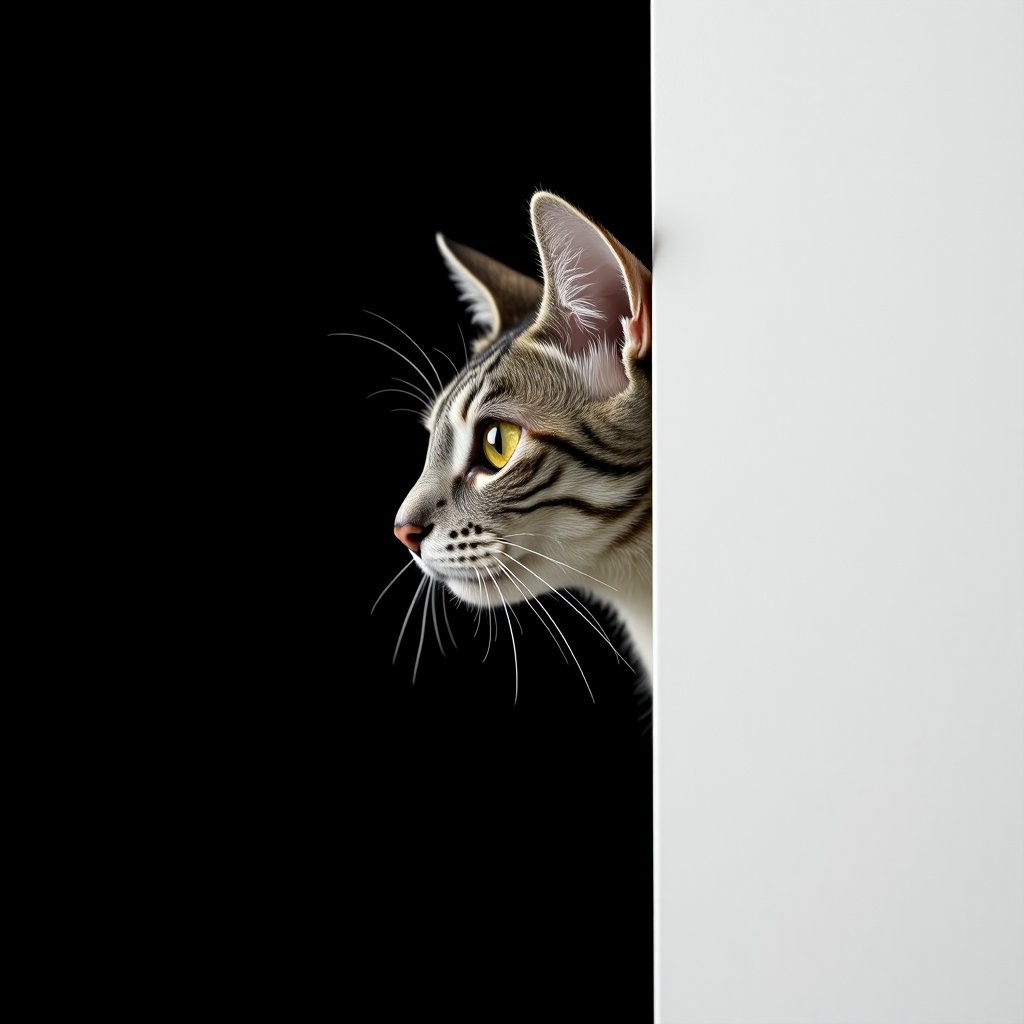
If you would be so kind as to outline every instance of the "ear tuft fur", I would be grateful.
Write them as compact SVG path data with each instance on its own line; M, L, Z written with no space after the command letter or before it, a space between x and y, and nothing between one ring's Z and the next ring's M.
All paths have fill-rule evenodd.
M645 358L650 349L650 273L614 237L567 202L549 192L537 192L531 202L531 216L543 271L545 287L540 319L549 321L569 356L578 356L597 346L612 349L620 366L623 385L629 373L625 363Z
M471 248L452 241L438 232L436 242L461 299L467 306L473 324L481 328L485 334L474 343L474 351L480 351L494 341L502 331L518 323L536 311L542 296L542 288L538 282Z

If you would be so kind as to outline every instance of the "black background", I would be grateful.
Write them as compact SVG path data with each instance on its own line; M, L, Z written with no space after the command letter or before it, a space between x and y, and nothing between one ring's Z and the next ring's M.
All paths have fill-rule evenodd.
M509 10L470 45L455 41L442 12L418 19L381 14L358 32L313 42L317 27L248 108L255 116L245 218L258 287L238 319L278 339L275 347L250 353L261 373L235 381L248 411L234 440L259 452L248 487L262 524L247 540L246 572L267 608L237 637L261 682L220 700L217 737L231 736L203 807L222 837L232 836L223 870L254 898L236 932L259 966L255 983L346 1009L357 997L370 999L380 1018L413 1019L437 1012L449 1020L648 1020L652 1018L651 709L634 676L562 601L544 599L575 650L594 696L533 615L520 608L518 701L508 625L501 615L486 663L487 633L466 609L447 603L457 651L440 617L443 657L428 617L416 683L411 679L423 621L417 605L393 667L393 650L417 580L407 571L370 614L372 603L408 558L392 534L395 513L422 466L428 437L402 395L367 396L403 377L423 383L407 365L377 345L332 332L368 334L421 361L403 335L363 310L386 316L428 350L445 380L462 355L459 326L472 333L434 244L437 229L531 274L537 268L527 208L536 188L555 190L606 226L649 267L651 255L648 20L642 8L622 22Z

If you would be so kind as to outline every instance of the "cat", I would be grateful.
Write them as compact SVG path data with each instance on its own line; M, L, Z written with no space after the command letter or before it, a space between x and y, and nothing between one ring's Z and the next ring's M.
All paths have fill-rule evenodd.
M441 582L460 600L509 614L506 607L560 588L575 588L610 605L622 620L648 681L652 660L651 273L609 233L557 195L537 191L529 210L543 278L541 283L439 233L436 244L479 333L465 367L438 393L425 419L430 436L424 469L398 510L394 530L428 579Z

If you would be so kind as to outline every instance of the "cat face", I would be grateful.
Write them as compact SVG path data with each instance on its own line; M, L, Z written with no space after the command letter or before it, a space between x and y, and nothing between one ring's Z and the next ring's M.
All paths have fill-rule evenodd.
M544 287L478 253L439 238L439 246L460 291L484 332L466 366L438 395L425 423L430 433L425 468L398 511L394 533L411 549L424 573L473 605L515 603L555 588L593 583L631 557L640 536L649 544L651 506L649 273L613 238L559 198L543 193L534 196L531 211L544 274Z

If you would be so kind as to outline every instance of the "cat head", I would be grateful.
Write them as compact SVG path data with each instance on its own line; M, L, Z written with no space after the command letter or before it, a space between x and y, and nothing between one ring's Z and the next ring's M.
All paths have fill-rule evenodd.
M651 362L650 272L610 234L562 199L541 191L531 199L531 217L543 278L541 283L469 248L437 236L441 254L480 334L465 367L439 393L424 421L430 435L424 469L399 509L394 530L427 574L464 600L481 605L517 602L557 587L585 585L629 565L638 544L650 544L651 488L650 442Z

